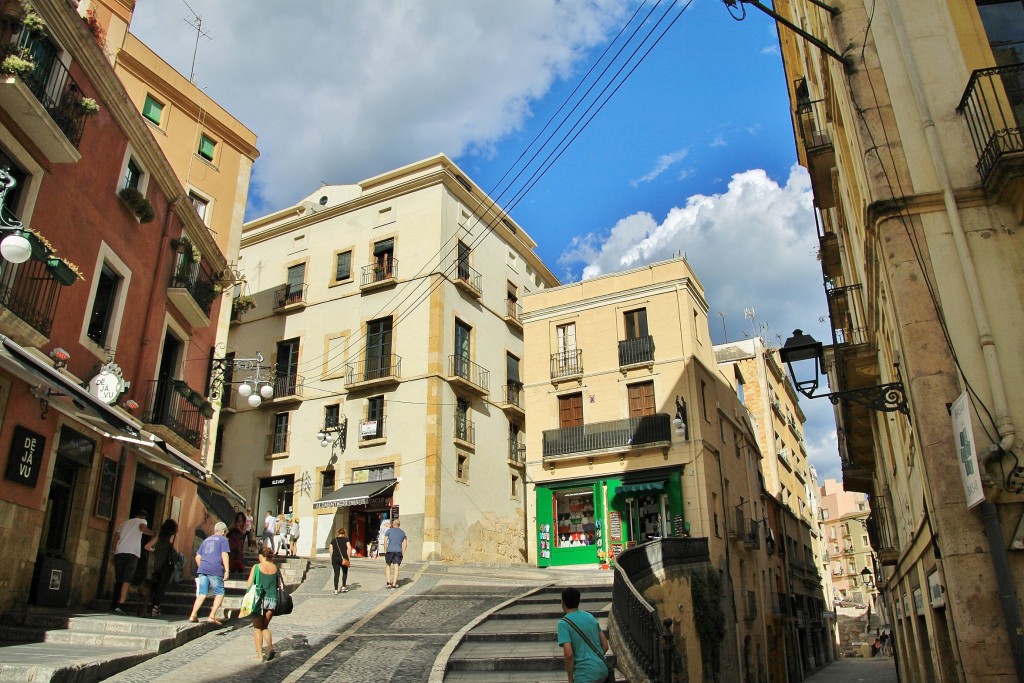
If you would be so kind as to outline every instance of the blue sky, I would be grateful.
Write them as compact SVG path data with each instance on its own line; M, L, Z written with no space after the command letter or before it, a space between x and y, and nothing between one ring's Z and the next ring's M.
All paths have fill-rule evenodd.
M252 218L298 201L322 185L351 183L443 151L453 158L483 190L489 191L538 242L538 254L564 282L684 254L707 289L711 333L716 342L760 333L769 344L781 344L797 326L829 342L826 314L808 180L796 163L789 106L774 23L757 11L736 22L719 0L694 0L608 102L529 192L513 205L512 195L526 184L521 181L503 195L497 185L619 31L635 11L674 17L686 3L609 0L518 0L514 3L467 0L344 2L305 0L282 12L280 0L188 0L211 39L199 39L195 83L258 134L261 157L255 165L247 217ZM189 74L196 42L192 13L182 0L138 0L132 31L179 71ZM809 451L821 478L840 476L831 406L825 400L804 401Z

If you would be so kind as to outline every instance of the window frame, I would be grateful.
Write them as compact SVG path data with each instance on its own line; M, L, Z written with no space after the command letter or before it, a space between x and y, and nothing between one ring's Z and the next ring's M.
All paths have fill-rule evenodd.
M335 252L334 259L334 275L332 279L332 284L339 284L349 282L353 280L353 249L349 248ZM338 277L339 272L338 267L343 256L347 256L348 260L347 272L347 276L343 277Z
M162 127L163 123L163 114L166 108L166 104L151 94L147 93L144 100L143 105L140 112L145 120L158 127ZM152 118L147 111L151 103L158 107L156 119Z
M200 134L195 154L211 164L215 163L219 142L204 132ZM203 149L209 147L209 154L205 153Z
M131 286L132 272L110 247L106 242L101 241L94 267L93 273L100 273L104 265L108 266L121 280L114 299L113 312L108 322L110 332L105 338L103 345L98 344L88 333L90 320L93 312L93 304L99 284L100 277L90 277L90 287L87 305L83 307L83 314L79 337L79 343L102 362L106 362L111 354L116 353L127 301Z

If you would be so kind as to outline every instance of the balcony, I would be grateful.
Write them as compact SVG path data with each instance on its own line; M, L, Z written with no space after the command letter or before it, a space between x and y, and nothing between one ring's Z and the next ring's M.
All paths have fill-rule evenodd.
M454 283L458 288L472 297L479 299L482 294L482 278L479 272L472 268L465 261L458 260L454 263L455 269L455 278Z
M772 594L772 615L775 617L785 617L789 615L789 597L784 593L779 593L777 592Z
M522 383L516 382L508 382L502 387L503 393L501 408L510 418L523 418L525 415L525 409L524 404L525 394Z
M304 309L308 301L308 284L297 284L287 285L277 288L274 292L274 313L286 313L291 311Z
M745 593L746 597L745 604L745 610L744 617L746 621L752 621L756 619L757 615L757 599L756 592L748 590Z
M204 328L209 326L212 304L218 295L215 291L213 277L202 263L185 262L183 253L178 255L179 261L169 284L168 297L171 302L193 328Z
M900 549L894 533L884 495L873 500L871 512L866 522L866 527L871 545L882 565L895 565L899 557Z
M367 445L366 442L374 442L386 439L386 416L382 416L374 419L361 419L359 422L359 433L360 445Z
M396 284L397 269L398 263L397 259L391 259L380 262L375 262L362 268L361 273L360 290L364 292L390 287Z
M658 448L668 449L671 445L671 416L666 413L593 423L577 426L543 431L543 457L547 459L601 453L612 453L626 451L640 451Z
M866 329L859 322L859 298L861 287L859 283L843 286L836 286L829 282L826 286L826 291L833 334L834 342L839 345L858 345L866 343L867 337Z
M747 531L747 522L744 514L742 508L735 508L734 510L735 520L733 526L728 531L728 535L731 539L738 540L746 539Z
M473 421L466 416L456 415L454 421L454 438L456 442L465 447L473 447L475 444L475 427Z
M3 333L25 346L43 347L48 340L57 310L62 285L43 261L31 259L19 265L5 263L0 272L0 323Z
M550 360L550 370L552 380L560 380L581 377L583 373L582 354L582 350L576 349L563 351L552 354Z
M266 435L265 448L265 459L273 459L287 456L289 452L290 438L290 432L277 432Z
M956 111L965 119L977 156L976 166L982 182L988 190L1001 189L1012 179L1015 185L1024 177L1024 140L1020 123L1024 118L1024 64L1018 63L973 71Z
M654 344L652 336L644 336L644 337L622 340L618 342L618 348L619 368L644 365L649 366L653 364L654 356Z
M274 391L273 397L267 402L274 403L304 400L304 377L292 374L276 375L272 384Z
M522 307L516 300L506 299L506 304L505 313L503 317L505 322L510 326L522 331L523 327L522 320Z
M25 76L0 76L0 106L31 139L51 163L75 163L81 158L77 149L85 127L85 112L80 102L84 94L58 57L57 49L48 41L23 30L17 45L31 53L36 68Z
M352 391L374 387L399 382L401 374L401 357L394 354L387 354L377 357L369 357L354 363L349 363L345 365L346 386L347 390Z
M837 204L832 180L832 171L836 165L834 147L827 128L828 121L826 99L809 100L805 79L799 79L795 84L797 107L794 113L794 120L804 155L804 161L810 176L816 205L822 209L832 208Z
M175 446L186 450L200 448L206 419L200 407L188 399L177 386L187 387L184 383L165 380L152 380L148 382L147 403L142 417L147 429Z
M489 394L489 371L466 358L458 355L450 355L449 360L449 367L448 380L456 389L460 388L476 395L485 396Z
M521 467L525 466L526 447L521 439L510 436L508 444L508 464L517 467Z

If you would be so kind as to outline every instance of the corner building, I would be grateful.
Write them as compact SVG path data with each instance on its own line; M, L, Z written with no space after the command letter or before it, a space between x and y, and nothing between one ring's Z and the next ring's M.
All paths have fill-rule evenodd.
M523 562L525 525L523 359L521 297L558 283L534 252L535 242L447 157L439 155L352 185L322 187L297 205L244 224L241 251L249 291L236 298L227 354L236 359L264 356L263 385L273 386L273 396L254 408L237 394L237 387L254 374L236 369L225 385L223 425L214 470L251 501L260 521L268 511L300 519L299 553L322 554L339 527L345 526L355 547L365 553L375 541L382 521L398 515L410 539L409 557L450 562Z

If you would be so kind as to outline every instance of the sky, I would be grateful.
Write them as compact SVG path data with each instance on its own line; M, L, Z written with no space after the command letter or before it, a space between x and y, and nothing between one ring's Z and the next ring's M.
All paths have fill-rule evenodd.
M254 167L246 215L248 220L296 203L325 184L350 184L442 152L454 160L538 242L537 253L563 283L626 269L683 254L706 288L711 335L716 343L758 335L778 346L798 327L826 343L831 340L821 279L809 178L798 165L776 27L770 18L753 10L738 21L720 0L434 0L430 2L307 0L282 5L280 0L153 0L138 0L131 31L186 77L194 72L194 83L256 133L261 154ZM826 399L803 400L808 451L820 479L841 477L832 407Z

